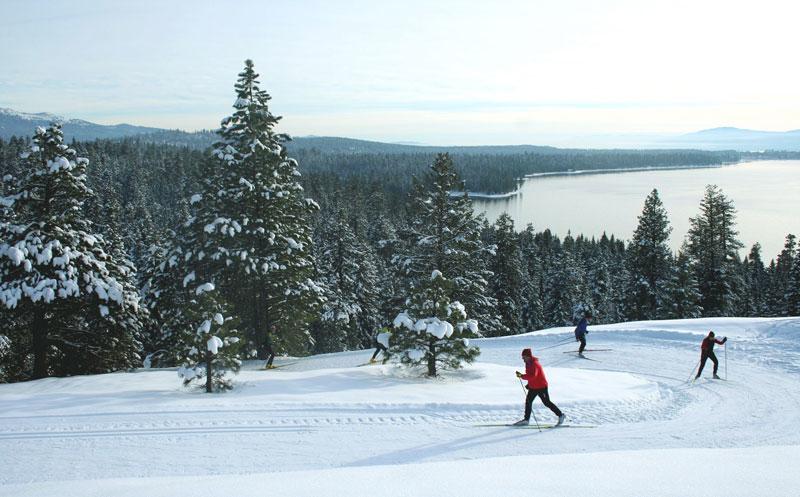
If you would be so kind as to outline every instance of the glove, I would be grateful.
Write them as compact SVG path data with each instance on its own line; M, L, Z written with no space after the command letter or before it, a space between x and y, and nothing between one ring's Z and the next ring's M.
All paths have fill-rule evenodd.
M723 345L727 340L727 337L723 337L722 341Z
M516 370L516 375L518 378L522 378L523 374L521 372L517 371Z

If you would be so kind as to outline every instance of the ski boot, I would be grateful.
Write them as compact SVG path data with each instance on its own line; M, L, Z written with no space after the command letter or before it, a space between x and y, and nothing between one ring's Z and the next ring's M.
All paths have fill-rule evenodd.
M555 426L560 426L565 422L566 418L565 414L562 413L559 417L557 422Z
M524 418L512 424L512 426L525 426L529 425L529 419L526 419Z
M716 374L714 374L713 377L713 379L722 379Z

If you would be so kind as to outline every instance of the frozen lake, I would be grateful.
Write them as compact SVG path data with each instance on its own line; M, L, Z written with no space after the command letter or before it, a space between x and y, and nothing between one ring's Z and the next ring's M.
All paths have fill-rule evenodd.
M536 230L549 229L562 237L568 232L598 237L604 232L628 240L635 229L646 197L652 189L656 187L669 216L673 230L670 243L674 251L679 248L689 228L689 218L699 213L699 204L707 184L717 184L736 207L739 238L745 245L744 256L756 241L762 245L762 256L766 261L777 256L787 233L800 234L800 160L746 162L722 167L543 176L528 178L521 184L519 196L501 199L473 198L476 212L485 212L491 223L503 212L509 212L519 230L530 222Z

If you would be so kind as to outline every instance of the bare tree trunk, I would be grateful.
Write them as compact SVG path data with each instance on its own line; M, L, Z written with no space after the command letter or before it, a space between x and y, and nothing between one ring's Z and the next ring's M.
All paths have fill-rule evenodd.
M429 352L427 364L428 372L428 376L432 377L436 377L436 355L435 338L431 337L429 341Z
M212 364L213 356L211 350L206 350L206 365L207 369L206 374L206 393L213 393L213 375Z

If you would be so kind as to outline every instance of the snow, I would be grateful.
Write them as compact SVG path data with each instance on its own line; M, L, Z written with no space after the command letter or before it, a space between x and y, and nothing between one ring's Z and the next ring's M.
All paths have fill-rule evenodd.
M276 359L277 370L263 371L263 362L246 362L230 393L209 395L196 388L183 388L174 370L151 369L0 385L0 496L88 496L263 495L266 487L271 494L299 496L424 495L449 496L540 495L593 497L676 496L795 496L800 485L800 433L795 429L800 418L800 318L717 318L589 326L587 360L563 352L573 350L572 328L559 328L518 336L470 341L483 351L476 363L434 379L394 365L361 366L369 359L373 350ZM515 421L522 415L522 390L513 372L524 368L519 351L531 346L545 368L552 400L568 415L568 422L596 428L543 430L475 426ZM711 329L730 340L716 349L723 380L711 380L711 363L694 385L686 382L699 356L700 339ZM540 423L551 423L556 419L537 399L533 411Z
M206 292L209 292L215 290L215 287L213 283L208 282L198 286L195 291L196 295L200 295Z
M223 341L219 338L213 335L207 342L207 350L211 352L211 353L215 355L218 353L218 349L223 346Z

